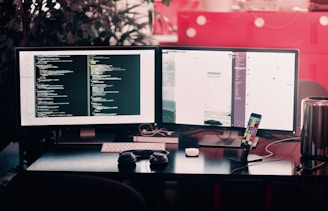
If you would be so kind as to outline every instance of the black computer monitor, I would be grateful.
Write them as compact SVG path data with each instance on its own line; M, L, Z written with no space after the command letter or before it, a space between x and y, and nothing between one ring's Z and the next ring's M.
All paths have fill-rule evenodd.
M298 69L299 51L295 49L271 49L249 48L232 48L181 46L165 46L161 48L162 84L162 124L180 127L196 127L235 130L244 130L247 125L249 116L252 112L261 114L262 118L259 133L263 132L291 134L295 134L296 130L298 83ZM213 143L205 143L209 145L219 144L218 140Z
M154 46L118 46L96 47L88 46L84 47L20 47L16 49L16 59L18 72L20 109L19 114L19 127L35 127L50 126L67 128L72 127L80 129L88 129L88 131L102 127L137 125L141 123L156 123L156 78L158 47Z

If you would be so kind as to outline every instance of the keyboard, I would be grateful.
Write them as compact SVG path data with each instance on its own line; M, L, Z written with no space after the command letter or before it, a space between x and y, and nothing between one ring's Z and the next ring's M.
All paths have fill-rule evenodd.
M102 144L101 152L120 152L130 150L158 150L158 151L162 150L162 151L166 150L166 146L165 143L155 142L106 142Z

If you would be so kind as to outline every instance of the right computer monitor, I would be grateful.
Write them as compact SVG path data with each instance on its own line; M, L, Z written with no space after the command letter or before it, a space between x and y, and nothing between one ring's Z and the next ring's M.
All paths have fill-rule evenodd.
M186 126L194 126L235 129L246 128L250 114L257 113L263 115L259 131L265 131L296 134L298 83L298 73L299 51L295 49L273 49L251 48L232 48L180 46L167 46L161 48L162 68L162 123Z

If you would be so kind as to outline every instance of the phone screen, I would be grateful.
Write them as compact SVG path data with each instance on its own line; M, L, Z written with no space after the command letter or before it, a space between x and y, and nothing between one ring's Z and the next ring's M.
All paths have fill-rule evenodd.
M258 130L261 119L261 114L253 113L252 112L248 121L247 127L246 127L244 135L242 140L242 144L252 146L253 143L256 137Z

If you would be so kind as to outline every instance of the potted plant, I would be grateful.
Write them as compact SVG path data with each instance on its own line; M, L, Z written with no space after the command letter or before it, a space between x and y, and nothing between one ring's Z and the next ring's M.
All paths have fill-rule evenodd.
M155 0L43 0L6 0L0 2L0 95L2 99L0 106L0 140L14 141L16 132L15 127L16 121L15 116L18 111L16 106L14 50L16 46L65 46L88 45L151 45L156 42L152 36L152 29L153 17L155 12L152 6ZM163 4L168 6L171 0L162 0Z
M152 0L139 0L135 1L123 0L88 0L90 1L76 0L69 1L63 0L55 0L57 1L38 2L34 2L27 7L23 5L24 11L21 12L21 18L24 25L23 29L26 36L24 40L26 45L120 45L148 45L153 44L154 40L152 40L151 31L153 11L151 6ZM162 0L166 2L169 0Z

